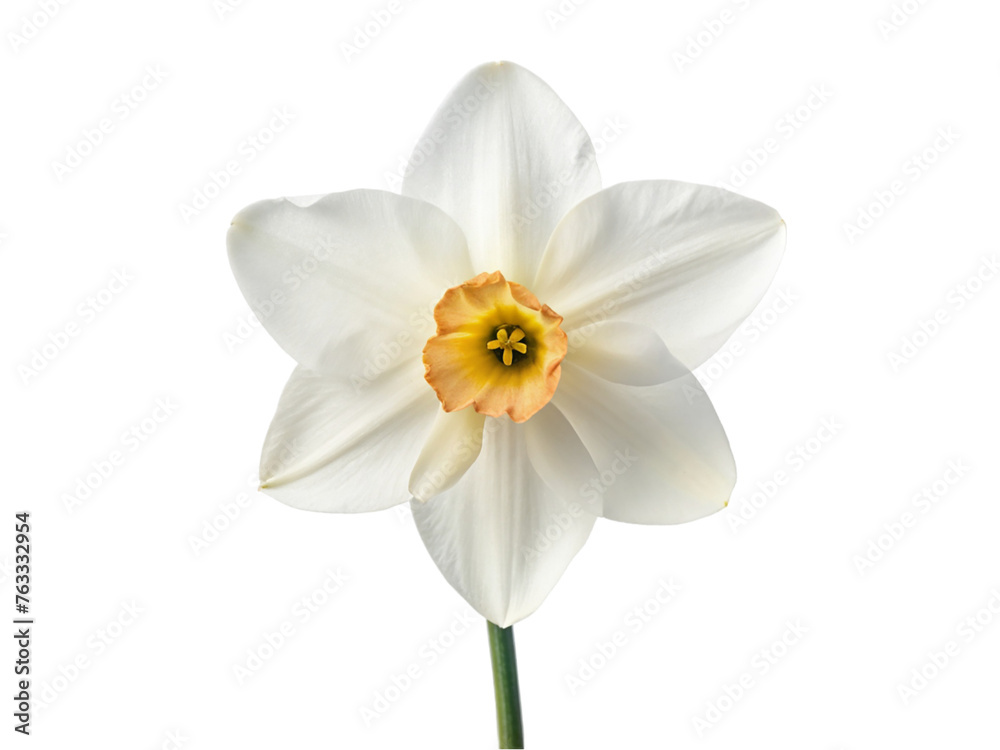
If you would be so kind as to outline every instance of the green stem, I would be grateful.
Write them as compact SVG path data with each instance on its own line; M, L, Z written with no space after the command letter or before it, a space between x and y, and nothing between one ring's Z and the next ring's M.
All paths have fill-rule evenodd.
M524 748L522 721L513 628L501 628L488 620L488 631L495 692L499 747L503 749L519 749Z

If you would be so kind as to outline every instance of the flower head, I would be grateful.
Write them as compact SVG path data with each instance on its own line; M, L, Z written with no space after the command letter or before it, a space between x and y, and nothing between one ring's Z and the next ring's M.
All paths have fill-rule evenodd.
M698 519L724 507L735 483L735 467L726 436L707 395L691 371L711 356L756 306L774 275L784 247L784 223L772 208L721 189L670 181L630 182L602 189L593 147L585 129L548 86L517 64L499 63L480 66L462 80L427 126L437 149L411 164L400 195L373 189L255 203L234 217L228 240L231 264L240 288L270 334L298 363L280 399L262 454L260 472L263 491L296 508L336 512L377 511L409 500L424 544L448 581L484 616L503 627L536 610L585 541L597 517L642 524L672 524Z
M524 422L549 402L559 382L561 363L567 351L567 336L558 325L564 320L519 284L508 282L500 272L482 274L447 291L435 308L436 334L429 339L423 351L427 382L434 388L446 413L471 406L478 413L493 417L507 415L515 422Z

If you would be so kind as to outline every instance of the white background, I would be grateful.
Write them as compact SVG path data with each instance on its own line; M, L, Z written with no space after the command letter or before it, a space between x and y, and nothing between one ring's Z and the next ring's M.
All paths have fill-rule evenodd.
M294 511L252 489L260 445L292 361L258 328L247 334L248 309L229 272L223 240L231 215L258 198L388 188L434 109L460 77L480 62L507 58L534 70L562 96L597 141L605 185L646 177L729 185L780 210L789 227L787 255L756 320L700 371L730 437L741 476L727 511L683 527L640 527L602 521L543 607L516 628L527 739L531 747L996 747L1000 610L996 333L1000 283L995 277L998 143L996 3L975 1L805 3L783 0L702 2L477 3L437 0L359 3L245 2L227 12L211 1L50 3L13 0L2 9L0 264L2 271L4 516L0 536L2 617L13 619L13 512L32 512L33 692L33 735L2 746L144 748L185 748L496 747L486 630L434 567L404 509L354 517ZM192 218L181 211L234 158L240 171ZM114 450L123 460L79 506L65 500ZM287 621L293 631L248 679L234 674ZM347 579L306 621L295 604L322 586L330 571ZM953 657L912 696L899 692L951 641ZM356 54L344 52L374 12L392 20ZM2 694L14 691L12 638L6 637ZM386 705L377 701L408 668L419 675ZM599 647L621 629L627 639L602 663ZM268 138L273 109L287 109L292 122ZM680 591L663 607L649 600L671 579ZM112 125L96 148L84 144L103 117ZM790 623L806 630L791 646L775 646ZM68 173L58 168L70 150L88 152ZM245 140L254 133L271 142L256 151ZM89 298L103 298L103 310L85 313ZM9 697L2 732L13 735ZM636 607L659 610L640 621ZM144 440L124 438L137 424Z

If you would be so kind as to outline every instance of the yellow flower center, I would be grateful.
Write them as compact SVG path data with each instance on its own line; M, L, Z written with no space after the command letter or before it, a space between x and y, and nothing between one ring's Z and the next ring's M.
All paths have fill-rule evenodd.
M505 366L511 366L513 363L513 357L514 351L524 356L527 352L527 347L525 343L521 343L525 335L521 329L515 327L509 335L506 328L503 327L497 330L497 338L487 343L487 348L491 350L498 350L502 351L501 359Z
M514 422L524 422L551 399L560 378L562 361L566 353L567 339L560 326L563 319L522 286L508 281L498 272L482 274L446 291L433 312L438 331L428 341L423 351L425 377L437 394L445 411L453 411L471 406L479 413L496 417L506 413Z

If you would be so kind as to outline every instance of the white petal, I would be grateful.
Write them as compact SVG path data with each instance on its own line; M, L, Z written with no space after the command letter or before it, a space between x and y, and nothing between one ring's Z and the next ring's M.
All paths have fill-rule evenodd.
M670 353L663 341L653 330L645 326L620 320L614 320L587 324L572 331L568 336L568 360L608 381L635 386L655 385L688 374L689 370Z
M551 88L529 71L511 62L485 64L473 70L457 85L433 117L412 156L402 188L403 194L429 201L441 207L458 222L467 237L476 273L500 270L508 279L528 286L551 233L564 214L580 200L600 189L600 177L592 144L586 130Z
M565 318L563 328L568 332L596 318L623 319L652 327L662 338L672 354L692 370L702 363L723 344L761 299L774 276L784 248L785 226L779 215L768 206L719 188L667 181L628 182L605 189L575 207L555 230L531 290Z
M409 490L413 497L423 502L456 484L481 453L485 416L478 414L471 406L454 412L446 412L439 408L433 430L427 439L410 477Z
M228 234L229 258L235 277L250 306L273 338L298 362L309 369L368 379L410 357L417 357L433 328L429 312L447 288L474 276L461 230L435 206L381 191L359 190L312 199L278 199L254 203L235 216Z
M411 501L414 518L427 549L449 583L483 616L504 628L532 613L542 602L590 533L595 517L576 503L563 499L547 487L531 465L525 439L525 425L516 425L507 419L487 419L482 454L460 481L452 488L424 503Z
M551 402L523 424L528 455L535 472L552 491L569 502L569 506L580 505L589 513L596 516L603 515L601 499L586 491L590 480L599 475L591 456L570 423Z
M711 514L725 507L736 481L735 465L724 430L705 391L692 374L649 387L634 387L608 382L583 369L564 362L561 381L552 402L564 414L585 445L600 473L588 485L584 494L602 500L604 518L640 524L670 524L686 522Z
M408 476L431 430L441 405L423 378L422 364L415 359L406 366L393 369L368 384L357 385L346 378L313 372L299 367L292 374L282 394L263 449L260 470L263 491L281 501L299 509L333 512L359 512L383 509L406 501L410 497L407 487Z

